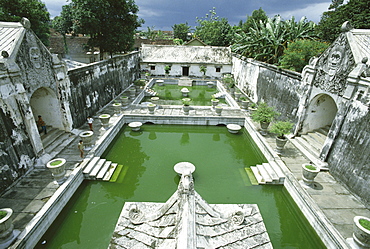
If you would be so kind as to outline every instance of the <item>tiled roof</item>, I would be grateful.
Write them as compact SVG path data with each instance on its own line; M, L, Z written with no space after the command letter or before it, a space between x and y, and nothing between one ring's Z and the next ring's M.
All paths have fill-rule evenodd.
M366 56L369 60L370 58L370 29L353 29L349 31L348 36L349 44L352 50L356 63L359 63Z
M6 51L9 55L10 56L13 52L17 43L20 39L21 36L24 30L25 30L22 24L13 22L0 22L0 59L4 58L2 54L1 53L2 51Z
M170 46L150 45L142 44L141 51L142 61L148 63L174 63L178 62L185 63L217 64L222 64L226 65L232 63L231 58L232 58L231 49L228 47L221 47L199 46Z

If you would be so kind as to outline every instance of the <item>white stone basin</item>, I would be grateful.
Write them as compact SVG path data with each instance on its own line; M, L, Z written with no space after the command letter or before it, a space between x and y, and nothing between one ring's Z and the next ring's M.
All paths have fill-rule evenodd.
M132 130L133 131L139 131L142 125L142 123L140 122L132 122L128 125Z
M238 133L241 129L241 126L236 124L229 124L226 126L229 132L234 134Z
M192 163L188 162L181 162L177 163L174 167L174 171L180 175L184 174L185 173L193 173L195 171L195 167Z

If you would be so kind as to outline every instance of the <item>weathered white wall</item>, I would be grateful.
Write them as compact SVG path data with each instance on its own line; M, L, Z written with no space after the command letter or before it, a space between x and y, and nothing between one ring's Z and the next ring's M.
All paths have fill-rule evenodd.
M306 133L322 127L328 126L330 127L337 113L337 107L335 102L332 97L326 94L318 94L311 100L308 106L305 119L304 120L301 132Z

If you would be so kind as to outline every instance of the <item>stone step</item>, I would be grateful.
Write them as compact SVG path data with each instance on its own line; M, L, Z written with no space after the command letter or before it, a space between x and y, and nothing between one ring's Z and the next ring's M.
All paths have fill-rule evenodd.
M311 133L311 132L304 135L301 136L301 137L306 140L309 145L316 151L319 153L320 152L323 145L323 142L320 142L321 139L316 136L315 133Z
M260 173L260 174L264 180L265 183L268 184L266 183L270 183L272 182L272 178L271 177L266 170L263 165L256 165L256 166L258 169Z
M95 165L100 159L99 157L94 157L94 158L90 160L90 161L83 170L83 174L85 175L89 175L90 173L93 169Z
M325 136L327 136L329 132L330 128L330 126L326 126L324 127L323 127L317 130L317 132L318 132L324 135Z
M99 172L103 166L106 161L106 159L100 159L95 165L91 171L89 175L89 178L92 179L96 179L96 177Z
M279 177L273 169L269 163L263 163L262 165L265 169L266 171L270 176L272 180L272 182L279 182Z
M96 177L97 180L103 180L103 179L109 168L112 163L111 161L106 161L99 172Z
M109 181L111 178L113 174L116 169L118 164L116 163L112 163L109 168L104 177L103 176L103 181Z
M317 149L311 146L304 138L300 137L296 137L293 139L290 140L293 141L293 140L300 144L300 146L304 148L305 150L306 151L313 155L314 157L318 158L319 156L319 151L317 151Z
M59 136L55 138L52 142L45 147L44 145L44 149L46 153L51 153L63 144L63 142L69 138L70 136L70 134L62 131L60 131L60 134L58 131ZM62 149L61 147L60 149Z
M260 184L265 184L265 182L257 167L255 166L250 166L250 168L252 171L259 185Z
M283 184L285 179L285 175L282 171L279 165L274 161L270 161L269 163L271 167L277 175L279 179L279 183Z

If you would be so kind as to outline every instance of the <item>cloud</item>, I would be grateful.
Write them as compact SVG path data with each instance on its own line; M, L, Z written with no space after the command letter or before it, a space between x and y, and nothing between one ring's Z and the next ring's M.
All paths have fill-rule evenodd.
M271 16L273 16L279 14L284 19L290 19L293 15L298 21L301 17L305 16L309 21L313 21L317 23L320 21L322 13L328 11L328 9L331 3L331 1L320 3L315 3L307 6L303 8L299 8L271 14Z

